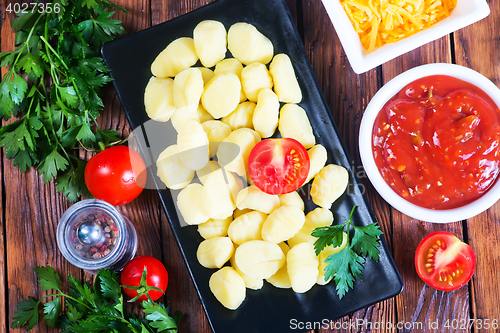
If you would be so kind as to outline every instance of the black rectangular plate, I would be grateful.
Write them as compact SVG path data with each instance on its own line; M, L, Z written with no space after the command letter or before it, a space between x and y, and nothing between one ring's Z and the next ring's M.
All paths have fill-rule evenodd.
M353 205L357 206L353 220L357 225L366 225L376 221L351 169L350 159L343 144L316 79L299 35L286 4L283 0L219 0L187 14L145 30L105 44L102 50L103 57L111 72L118 95L131 126L139 135L141 128L147 140L139 140L143 152L151 158L149 162L151 174L156 174L155 160L160 151L167 146L166 139L157 137L159 132L171 137L173 129L170 124L155 123L149 119L144 109L143 96L146 85L151 76L150 65L157 55L172 41L179 37L192 37L193 28L202 20L211 19L221 21L227 29L234 23L243 21L254 25L273 42L275 53L287 53L292 60L303 94L303 101L299 104L306 110L317 139L328 151L328 162L344 166L351 172L350 183L345 194L334 203L332 210L336 221L346 221ZM242 333L287 332L300 332L299 323L315 322L325 325L334 320L375 303L395 296L402 291L402 281L384 241L380 249L381 253L379 262L367 260L362 281L357 280L353 289L340 301L337 295L334 282L324 286L317 285L304 294L295 293L290 289L277 289L266 282L261 290L247 290L246 300L235 312L224 308L214 297L208 287L208 281L214 270L204 268L197 262L196 251L201 238L195 226L182 227L174 204L175 192L167 190L159 179L154 180L172 229L192 277L211 326L215 333L234 332ZM316 206L306 197L306 213ZM154 132L155 138L149 137Z

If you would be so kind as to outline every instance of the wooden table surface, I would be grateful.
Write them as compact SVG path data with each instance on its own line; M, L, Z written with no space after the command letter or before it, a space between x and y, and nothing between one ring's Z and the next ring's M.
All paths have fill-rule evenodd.
M500 203L474 218L461 222L446 224L432 224L413 219L392 208L374 190L367 179L363 179L368 197L403 280L405 290L396 297L373 305L339 320L334 327L345 327L335 332L356 332L355 328L350 324L360 319L373 323L373 332L478 332L495 330L486 328L486 323L500 320L500 284L497 279L500 268ZM365 107L379 88L395 76L418 65L440 62L454 63L474 69L500 86L500 0L487 0L492 14L479 22L423 46L358 76L352 71L335 31L320 0L286 0L302 37L305 48L324 95L352 159L355 170L362 170L357 146L360 121ZM38 298L44 294L38 286L32 268L38 265L51 265L63 278L69 273L88 280L92 277L68 263L58 250L55 236L58 220L69 205L61 195L56 192L53 184L45 185L36 170L20 173L5 156L2 149L0 200L0 332L24 332L9 328L17 302L32 295ZM170 276L169 287L163 300L173 310L184 312L180 332L212 332L155 190L145 190L134 202L118 208L135 224L139 240L137 255L152 255L164 261ZM426 235L437 230L450 231L471 245L477 256L476 272L469 284L453 292L442 292L429 287L416 274L413 263L415 250L420 240ZM114 15L122 21L128 33L133 33L189 12L211 2L210 0L116 0L115 2L128 10L128 14L118 13ZM114 89L110 85L104 100L105 106L100 119L101 128L118 130L124 137L131 131ZM5 0L0 4L1 20L1 51L13 50L13 36L10 26L12 17L5 14ZM477 321L465 330L444 327L446 323L468 323L473 319ZM56 332L40 322L34 332ZM399 324L400 328L395 330L385 329ZM319 329L321 333L332 331Z

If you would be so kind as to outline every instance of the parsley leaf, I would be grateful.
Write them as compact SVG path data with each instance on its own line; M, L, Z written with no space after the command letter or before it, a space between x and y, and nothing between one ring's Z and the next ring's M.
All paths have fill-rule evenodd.
M28 322L28 326L25 328L29 331L37 324L38 320L38 307L41 302L37 301L30 296L29 295L28 300L23 300L17 304L17 309L14 313L14 317L10 328L18 328L23 326Z
M55 272L53 268L49 266L35 267L34 270L38 277L38 283L42 286L42 290L56 290L60 291L61 281L59 275Z
M155 303L151 301L143 301L142 305L144 308L143 312L147 314L145 318L150 321L150 326L158 329L158 332L165 332L163 331L172 332L177 332L177 326L180 319L180 313L176 312L172 318L168 315L169 309L162 304Z
M39 283L43 290L55 289L57 293L45 296L38 301L31 297L18 303L11 327L18 328L26 325L27 332L36 326L39 318L39 306L43 304L44 320L47 326L63 328L62 332L74 332L79 333L94 332L157 333L161 332L176 333L178 324L182 314L178 311L169 317L169 309L162 304L151 301L142 302L144 317L124 312L124 302L118 275L108 270L101 270L97 273L93 285L80 281L69 274L68 279L70 290L69 295L61 291L61 282L59 276L50 266L33 268L37 274ZM56 297L52 300L44 302L46 297Z
M352 219L356 206L354 206L347 221L342 224L318 228L314 229L311 235L318 238L314 244L316 255L319 255L326 247L332 245L336 248L342 244L344 231L348 234L352 227L354 232L352 237L347 237L346 246L339 252L329 255L325 260L326 265L325 272L325 280L333 278L336 284L337 294L341 300L349 290L353 288L355 277L362 279L362 274L364 270L365 256L378 261L380 252L377 248L381 245L378 237L383 234L376 222L366 226L357 226L352 223Z
M45 303L43 307L43 312L45 313L44 320L47 325L51 327L55 327L58 319L62 310L62 306L59 297L52 301L48 302Z
M103 106L102 98L103 87L112 80L108 69L100 55L102 43L112 40L116 36L125 32L119 20L112 19L115 9L126 11L108 0L52 0L52 6L59 6L58 14L54 11L41 13L37 10L22 12L12 21L12 28L16 31L14 52L0 52L0 66L8 69L0 83L0 114L6 121L19 116L19 118L0 129L0 147L4 147L6 154L21 171L34 167L42 173L44 182L56 180L57 188L69 201L74 202L84 193L88 193L79 169L81 164L77 154L73 151L75 147L82 147L89 150L101 150L99 127L96 120Z

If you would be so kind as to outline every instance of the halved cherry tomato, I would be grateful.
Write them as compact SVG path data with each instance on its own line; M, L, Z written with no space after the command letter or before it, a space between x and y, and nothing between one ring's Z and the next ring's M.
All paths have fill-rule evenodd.
M459 239L451 233L443 231L439 231L430 234L423 239L417 248L415 258L415 264L417 272L421 279L432 287L439 290L446 291L456 290L466 284L472 276L475 270L476 262L474 252L470 246Z
M296 140L291 138L282 138L278 139L267 139L260 142L253 148L249 156L248 165L249 173L250 177L256 186L263 191L269 194L283 194L292 192L302 186L308 175L310 164L308 153L304 146Z

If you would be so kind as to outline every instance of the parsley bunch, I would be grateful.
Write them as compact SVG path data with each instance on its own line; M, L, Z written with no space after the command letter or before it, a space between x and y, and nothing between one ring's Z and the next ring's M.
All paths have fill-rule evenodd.
M354 233L352 237L348 236L346 246L340 251L327 257L324 262L328 264L325 269L325 280L333 278L336 284L337 295L341 298L348 292L349 288L353 289L353 284L356 275L360 279L362 279L363 265L367 256L378 262L380 251L376 248L380 246L379 236L383 234L377 224L373 223L363 227L352 224L352 217L356 206L354 206L347 221L341 224L317 228L313 230L311 235L318 238L314 244L317 256L326 247L332 245L336 248L342 244L344 230L348 235L352 227Z
M13 52L0 52L0 67L6 67L7 71L0 83L0 115L6 120L14 117L18 118L0 129L0 146L4 147L7 156L23 173L27 168L36 167L42 174L45 183L55 179L57 189L73 203L83 193L88 193L84 181L85 162L77 157L73 150L83 146L91 150L97 150L101 144L108 145L119 140L117 131L99 129L96 120L103 105L101 97L103 86L112 80L108 75L109 70L100 56L100 48L103 43L112 40L116 35L125 33L120 21L110 19L114 13L111 9L122 9L108 0L55 0L51 3L54 10L41 12L35 9L21 13L13 20L12 27L16 32L15 40L16 48Z
M18 303L12 323L11 328L18 328L27 324L27 332L36 326L39 318L39 307L43 299L50 297L56 297L51 301L43 303L44 322L49 326L63 328L62 332L68 332L80 333L87 332L154 333L158 332L175 333L181 316L179 312L174 313L171 318L168 313L169 309L162 304L151 301L143 301L142 305L145 318L124 312L124 302L117 275L107 270L100 270L96 276L93 287L76 279L71 274L67 277L70 287L70 295L61 292L62 284L58 275L51 266L33 268L39 278L38 282L43 290L55 290L56 292L48 295L37 301L31 297ZM62 315L62 304L64 300L66 313Z

